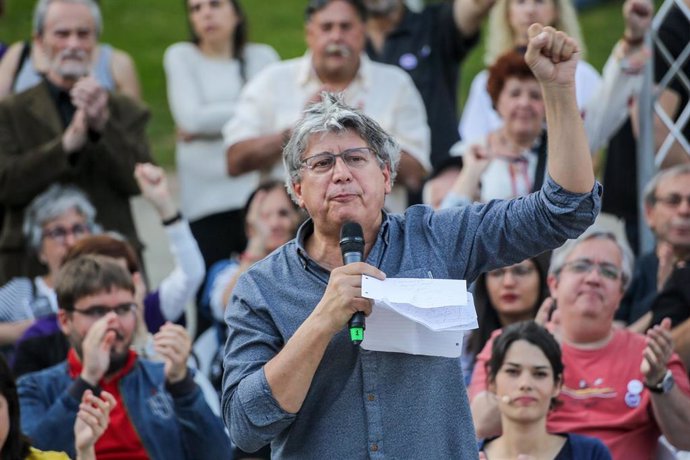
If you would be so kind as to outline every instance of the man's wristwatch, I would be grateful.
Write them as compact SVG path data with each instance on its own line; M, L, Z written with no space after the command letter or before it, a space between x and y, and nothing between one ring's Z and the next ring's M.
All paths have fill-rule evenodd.
M653 385L648 385L645 381L644 386L651 392L659 394L666 394L671 391L675 384L674 378L671 370L667 370L663 378L657 384Z

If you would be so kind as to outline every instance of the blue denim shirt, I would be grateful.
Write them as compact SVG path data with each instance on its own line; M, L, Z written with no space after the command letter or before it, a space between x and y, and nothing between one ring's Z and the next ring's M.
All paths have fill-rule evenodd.
M264 364L273 358L310 314L321 299L329 279L329 272L312 260L305 251L305 240L313 230L313 222L307 221L300 229L296 238L256 264L239 279L226 313L229 335L225 348L222 411L233 441L245 451L253 451L270 442L276 458L401 458L478 458L477 446L462 373L457 359L366 351L352 345L345 329L333 337L317 370L301 410L296 415L283 411L272 395L263 370ZM567 239L576 237L592 224L600 207L601 185L596 184L591 194L573 194L565 191L548 177L540 192L509 201L499 201L437 211L425 206L411 206L404 215L384 215L383 223L366 262L385 272L388 277L429 277L473 280L483 271L518 262L528 257L559 246Z
M119 386L126 411L150 459L170 460L231 459L230 443L221 421L208 406L199 387L191 381L192 387L172 396L166 389L162 363L138 359L133 368L120 382ZM74 459L74 424L80 401L70 391L78 384L69 375L67 362L63 362L44 370L22 376L18 381L18 390L20 401L22 431L32 439L32 444L39 449L65 451Z

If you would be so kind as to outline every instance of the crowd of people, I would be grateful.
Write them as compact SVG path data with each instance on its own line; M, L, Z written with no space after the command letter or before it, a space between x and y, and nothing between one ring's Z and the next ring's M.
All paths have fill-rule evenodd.
M620 459L681 458L690 450L690 157L686 142L666 139L670 131L688 134L688 80L667 74L667 58L683 54L678 44L690 29L690 0L678 0L659 26L660 46L646 48L655 12L652 0L625 0L622 6L624 28L601 72L589 64L572 0L446 0L425 5L401 0L304 0L305 54L283 62L271 46L248 41L248 19L240 0L185 0L190 39L170 46L161 57L176 137L175 171L180 185L179 200L171 194L167 173L156 164L145 133L150 116L131 55L99 40L105 19L96 0L37 0L29 40L0 45L0 459L100 458L209 459L315 458ZM362 296L362 276L377 278L431 278L468 280L480 327L465 334L458 358L372 351L351 343L347 322L357 313L371 314L374 302ZM593 165L606 144L619 156L621 137L635 144L640 116L637 106L645 67L653 54L659 103L669 115L654 119L660 169L645 187L643 204L630 192L624 207L640 207L657 241L654 250L635 259L636 233L627 213L624 231L595 220L606 201L607 180L597 182ZM129 198L142 194L164 229L175 266L157 287L149 284ZM474 77L466 104L456 106L461 62L483 38L487 68ZM358 262L344 263L340 230L349 221L361 225L363 248ZM189 335L187 322L197 324L197 337ZM689 75L690 59L679 65Z

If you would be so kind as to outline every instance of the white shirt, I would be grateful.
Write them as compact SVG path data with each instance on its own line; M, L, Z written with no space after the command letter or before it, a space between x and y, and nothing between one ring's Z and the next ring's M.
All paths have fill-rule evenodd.
M165 51L164 62L167 81L168 102L177 127L188 133L205 135L203 139L187 142L177 141L176 159L181 191L181 205L183 213L192 221L215 213L242 208L258 180L258 174L250 174L239 177L230 177L227 172L225 149L222 141L221 130L225 123L231 118L244 83L240 75L240 65L236 59L215 59L204 56L193 43L184 42L172 45ZM280 60L277 54L270 46L250 43L245 46L245 78L250 79L269 64Z
M306 104L324 86L313 69L311 52L307 52L304 56L274 64L268 67L247 84L240 97L235 114L223 129L224 145L229 146L241 141L270 134L292 127L301 117ZM430 172L430 134L423 102L411 79L405 72L394 66L373 62L361 54L359 71L344 93L345 101L352 106L361 109L380 124L384 129L398 141L402 149L419 161L426 170ZM402 212L406 206L406 192L402 186L396 186L386 202L387 208L393 212ZM281 162L274 165L266 165L267 174L284 180L285 173Z
M511 162L510 160L500 157L493 158L481 176L480 202L487 202L493 199L510 199L526 195L530 193L536 178L536 171L538 160L537 154L530 150L525 150L520 157L520 161ZM453 145L450 151L451 156L464 156L469 145L480 145L486 148L488 144L488 136L483 139L470 143L459 142Z

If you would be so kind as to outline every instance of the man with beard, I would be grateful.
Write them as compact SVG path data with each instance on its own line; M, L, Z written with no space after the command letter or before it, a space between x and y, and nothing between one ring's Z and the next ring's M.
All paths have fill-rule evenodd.
M323 91L344 93L345 101L373 118L401 144L402 154L398 175L400 186L396 186L385 203L392 212L402 212L408 204L406 192L419 192L423 179L430 170L429 153L430 136L423 102L409 76L396 67L372 62L364 53L366 11L362 0L310 0L306 9L305 33L308 50L304 56L269 66L246 85L240 97L234 117L224 126L223 133L227 148L228 171L231 176L253 174L255 187L261 174L271 174L282 180L284 173L280 161L283 145L289 138L293 126L301 117L306 106L319 100Z
M448 162L450 148L459 138L458 130L457 89L460 64L478 41L481 23L496 0L457 0L428 5L419 13L410 11L405 5L403 0L364 0L369 16L366 23L367 44L366 51L371 60L399 66L406 71L413 80L423 99L431 131L431 162L435 170Z
M115 396L118 405L112 410L110 425L96 444L97 458L145 459L150 458L181 459L224 458L231 447L220 420L212 413L186 364L191 351L191 341L183 326L166 323L154 337L154 349L164 362L154 362L139 358L131 348L136 326L135 288L130 275L117 261L104 256L86 255L66 263L59 274L56 289L59 306L58 317L62 331L68 338L71 348L66 361L45 370L28 374L18 381L22 420L22 431L32 439L38 448L65 451L74 456L73 431L63 427L73 426L83 393L90 389L95 395L104 389Z
M101 30L101 15L97 4L92 0L39 0L34 13L35 41L42 49L49 63L49 69L42 82L35 87L0 102L0 202L5 214L0 240L0 284L13 277L39 274L38 261L27 262L26 245L21 228L25 206L54 182L73 183L85 191L97 210L99 222L106 228L118 231L139 247L129 202L130 196L140 193L133 175L135 163L152 161L145 135L148 111L137 102L121 95L110 94L89 75L92 54Z

